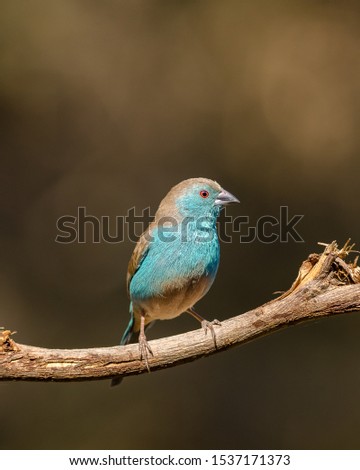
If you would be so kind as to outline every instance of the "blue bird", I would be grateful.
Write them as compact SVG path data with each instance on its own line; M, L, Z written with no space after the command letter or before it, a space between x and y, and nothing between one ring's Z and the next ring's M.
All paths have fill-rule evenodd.
M210 330L215 341L214 325L221 324L216 320L208 322L197 313L193 307L209 290L215 278L218 269L220 257L220 249L216 223L222 207L227 204L240 201L224 189L216 182L205 178L192 178L181 182L172 188L161 202L153 221L138 240L128 266L127 279L127 288L130 299L130 320L121 340L121 345L128 344L133 334L138 333L140 356L149 370L148 356L153 354L151 348L146 339L145 328L156 320L173 319L186 311L199 321L206 332ZM116 385L122 381L117 377L112 380L112 385Z

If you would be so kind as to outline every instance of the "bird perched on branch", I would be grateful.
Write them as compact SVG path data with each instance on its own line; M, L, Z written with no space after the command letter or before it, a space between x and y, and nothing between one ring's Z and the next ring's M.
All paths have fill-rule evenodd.
M217 182L204 178L192 178L181 182L172 188L161 202L153 221L138 240L128 266L127 287L130 300L130 321L121 340L121 345L128 344L133 334L138 333L140 356L150 371L148 359L153 353L146 339L145 328L155 320L173 319L186 311L199 320L206 333L210 329L215 342L214 325L221 324L216 320L209 322L196 313L193 307L209 290L215 278L219 264L220 250L216 226L216 222L222 206L234 202L239 202L237 198L223 189ZM121 377L112 379L112 386L121 382Z

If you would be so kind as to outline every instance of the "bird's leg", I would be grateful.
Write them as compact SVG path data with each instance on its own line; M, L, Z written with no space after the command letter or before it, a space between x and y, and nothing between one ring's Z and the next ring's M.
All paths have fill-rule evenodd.
M208 330L210 330L216 348L217 345L216 340L216 336L214 328L214 325L221 326L221 322L217 320L216 319L210 322L205 319L200 315L192 308L189 308L189 309L185 311L190 314L201 323L201 325L206 335Z
M139 343L140 359L145 361L146 366L148 371L150 372L150 369L148 361L148 356L149 352L153 357L153 353L149 344L147 341L145 334L145 315L141 313L140 325L139 340L138 338Z

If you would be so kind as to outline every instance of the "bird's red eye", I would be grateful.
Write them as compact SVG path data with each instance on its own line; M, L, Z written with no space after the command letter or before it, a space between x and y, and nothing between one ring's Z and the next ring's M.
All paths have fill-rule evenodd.
M200 196L203 198L207 198L209 196L209 192L206 190L201 190L200 192Z

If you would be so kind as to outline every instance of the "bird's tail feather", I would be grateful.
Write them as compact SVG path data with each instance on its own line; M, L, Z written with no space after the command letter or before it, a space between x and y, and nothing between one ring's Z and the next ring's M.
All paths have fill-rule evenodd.
M131 339L133 334L134 322L134 318L132 306L132 303L130 303L130 313L131 317L127 327L121 339L120 344L121 345L125 345L129 343ZM118 385L122 382L123 378L124 377L116 377L111 380L111 387Z
M120 344L121 345L125 345L130 343L133 334L134 322L134 318L133 313L131 308L130 313L131 311L131 317L126 329L121 339Z
M118 385L122 382L123 378L124 377L116 377L111 380L110 386L113 387L117 386Z

